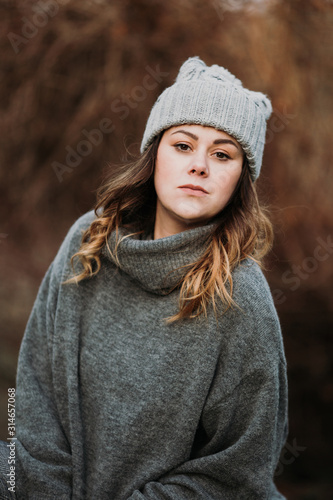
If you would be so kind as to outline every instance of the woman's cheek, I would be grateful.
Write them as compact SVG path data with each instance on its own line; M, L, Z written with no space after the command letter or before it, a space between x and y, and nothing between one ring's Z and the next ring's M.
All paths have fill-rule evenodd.
M218 183L220 187L224 186L226 187L230 185L233 176L233 172L232 171L227 169L223 169L219 174L217 180Z

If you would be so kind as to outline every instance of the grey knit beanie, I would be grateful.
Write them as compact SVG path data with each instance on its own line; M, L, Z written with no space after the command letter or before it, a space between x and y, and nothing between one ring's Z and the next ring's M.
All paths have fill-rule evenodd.
M174 126L184 124L198 124L212 127L224 131L235 138L241 145L246 155L250 167L252 179L255 180L259 175L261 167L265 140L266 123L272 112L271 102L264 94L245 89L240 81L226 69L217 65L209 67L198 57L193 57L185 61L181 68L174 84L161 94L154 105L149 116L141 145L141 152L144 152L147 147L160 132Z

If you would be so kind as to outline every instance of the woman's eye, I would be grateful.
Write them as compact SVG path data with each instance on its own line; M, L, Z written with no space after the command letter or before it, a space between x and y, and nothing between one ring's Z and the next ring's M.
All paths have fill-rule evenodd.
M186 151L190 150L190 146L187 144L183 143L179 143L175 145L175 148L181 151Z
M218 159L223 160L230 159L230 156L227 154L223 152L216 152L215 154Z

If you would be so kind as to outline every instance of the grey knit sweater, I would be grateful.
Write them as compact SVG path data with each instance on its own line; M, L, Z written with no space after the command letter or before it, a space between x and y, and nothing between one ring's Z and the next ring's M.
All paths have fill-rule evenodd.
M286 366L279 323L267 283L257 265L249 262L242 264L234 273L234 298L240 307L228 311L217 324L214 315L167 324L163 320L177 311L178 290L166 295L167 290L179 279L179 267L196 259L203 249L211 227L198 228L157 240L125 239L119 246L119 268L105 250L101 270L95 277L76 284L61 284L70 274L70 258L79 247L82 232L95 217L91 211L79 219L70 230L41 285L20 350L17 379L17 490L19 499L166 500L202 499L207 500L240 500L284 498L276 492L272 479L286 435ZM110 240L111 249L116 242L113 235Z

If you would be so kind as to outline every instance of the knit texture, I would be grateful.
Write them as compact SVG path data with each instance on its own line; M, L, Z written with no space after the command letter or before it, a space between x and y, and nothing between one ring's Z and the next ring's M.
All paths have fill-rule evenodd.
M15 468L15 462L13 462L13 454L10 458L9 445L15 446L15 440L11 441L11 442L7 441L7 442L0 441L0 500L15 500L16 497L15 492L15 482L10 476L10 465ZM10 480L12 480L12 484L10 484ZM14 445L10 444L14 442ZM7 488L11 488L10 490Z
M105 247L103 251L104 255L110 255L111 259L123 270L137 280L144 289L151 291L155 293L164 295L169 293L171 289L175 287L188 270L188 265L195 262L203 254L204 245L216 224L210 224L202 228L177 234L170 238L165 238L154 240L143 240L130 238L126 238L127 232L123 229L119 229L119 235L118 240L114 232L110 238L110 248L115 248L119 240L123 240L117 250L117 258L109 254ZM149 266L149 272L147 272L147 263Z
M253 180L259 176L262 162L266 130L266 123L272 112L271 102L264 94L245 89L240 81L226 69L217 65L209 67L198 57L191 57L182 66L174 84L165 90L159 97L153 107L147 122L141 145L142 153L159 133L173 126L184 124L197 124L205 126L210 126L223 131L234 137L241 145L246 155Z
M131 236L119 243L120 269L106 251L102 257L102 267L97 275L78 284L61 284L71 274L70 257L79 249L82 232L93 221L94 213L88 213L77 221L69 232L41 285L21 346L18 366L16 399L17 437L17 490L19 499L178 500L251 500L284 498L274 488L273 476L286 435L287 390L286 385L286 366L279 323L267 283L257 265L247 261L234 271L234 297L241 309L231 309L217 322L211 310L208 317L168 324L163 320L177 312L178 291L165 295L165 281L161 274L156 279L156 269L160 267L168 273L171 266L189 264L204 248L209 229L198 228L155 241L143 241ZM114 251L115 238L109 239L110 249Z

